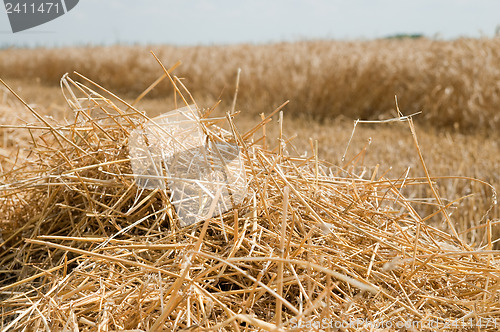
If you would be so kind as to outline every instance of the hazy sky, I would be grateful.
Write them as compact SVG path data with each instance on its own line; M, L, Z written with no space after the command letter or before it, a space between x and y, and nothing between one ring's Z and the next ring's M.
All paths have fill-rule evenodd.
M142 43L165 43L183 45L203 44L252 43L314 39L370 39L401 33L422 33L430 37L447 38L493 36L496 26L500 24L500 0L299 0L122 0L80 0L79 4L65 15L43 25L26 31L12 34L5 8L0 8L0 46L59 46L81 44Z

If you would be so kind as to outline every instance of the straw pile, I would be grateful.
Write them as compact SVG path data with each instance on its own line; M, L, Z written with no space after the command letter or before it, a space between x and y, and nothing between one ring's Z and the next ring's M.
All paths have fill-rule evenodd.
M29 156L0 174L0 271L1 329L7 331L37 330L56 331L255 331L310 330L342 327L346 330L418 330L450 327L457 329L472 327L495 331L500 323L500 280L498 252L492 250L491 232L485 247L471 248L453 232L453 224L437 192L431 203L435 208L431 215L419 215L401 191L420 185L433 186L432 177L389 179L375 173L370 179L349 171L357 159L341 168L319 160L314 152L311 157L292 156L293 147L281 132L276 148L268 148L264 130L279 108L246 133L238 133L233 122L234 113L228 114L225 126L235 133L227 140L240 146L245 161L249 189L244 202L232 211L180 229L166 190L140 190L135 184L128 153L129 133L149 119L144 113L88 80L83 84L64 76L63 89L75 116L73 121L63 124L48 120L31 109L39 123L27 126L36 131ZM452 231L446 232L429 225L426 221L440 213ZM202 121L205 126L222 125L222 119ZM205 119L211 112L198 110ZM411 118L406 119L413 131Z

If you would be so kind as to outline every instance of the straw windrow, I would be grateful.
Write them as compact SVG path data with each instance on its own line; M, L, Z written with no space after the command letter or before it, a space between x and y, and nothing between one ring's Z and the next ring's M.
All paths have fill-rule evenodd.
M498 253L490 248L469 248L457 234L447 233L426 223L427 216L419 215L410 199L403 197L403 189L432 184L434 177L390 179L374 174L370 180L348 171L357 159L340 168L319 160L316 154L309 158L290 155L291 146L282 136L276 149L257 142L268 142L257 134L270 122L266 117L248 133L239 133L229 114L225 124L234 134L223 138L239 145L245 161L249 190L244 203L226 214L180 229L167 191L139 189L134 182L127 148L129 133L148 119L143 113L104 90L87 81L82 84L66 76L63 81L69 103L73 108L75 119L70 123L40 123L30 127L38 133L28 159L18 162L13 171L2 174L0 185L1 217L0 287L2 330L101 331L125 330L144 331L171 330L264 331L301 330L324 323L335 328L339 324L352 331L379 327L394 330L403 323L417 330L455 323L496 330L500 321L500 281ZM433 213L448 213L437 195ZM213 121L200 121L202 126L213 127Z

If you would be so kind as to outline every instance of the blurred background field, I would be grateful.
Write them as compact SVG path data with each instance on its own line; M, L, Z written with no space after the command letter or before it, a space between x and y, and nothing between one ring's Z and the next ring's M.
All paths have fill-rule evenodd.
M293 141L299 154L311 152L311 142L318 141L319 157L340 166L366 148L356 167L366 168L365 176L371 176L376 168L380 175L387 171L388 176L401 177L409 167L408 176L424 176L407 124L399 122L359 125L348 147L354 119L381 120L397 117L394 96L398 96L400 110L406 115L422 112L414 118L423 155L432 176L459 176L476 178L487 182L498 189L500 184L499 162L500 158L499 134L500 124L500 38L462 39L447 41L403 38L366 41L321 41L252 45L178 47L170 46L121 46L38 49L8 49L0 51L0 75L42 113L61 119L70 116L59 88L59 81L63 73L77 71L113 91L132 100L158 77L159 67L150 51L154 51L165 65L172 65L180 60L183 64L174 72L189 89L200 107L208 108L221 101L215 112L221 114L229 110L235 90L237 68L242 69L236 110L242 111L235 121L243 132L259 119L259 113L268 114L285 101L291 100L285 108L285 134L289 137L298 136ZM467 180L438 180L439 194L450 201L469 194L474 194L454 205L454 219L463 233L484 225L487 219L493 220L494 234L500 234L495 223L499 217L499 206L492 206L493 194L490 188ZM164 81L138 105L152 117L175 108L172 86ZM428 187L423 186L410 195L416 197L429 197ZM20 142L9 142L4 129L3 150ZM2 101L17 104L4 91ZM27 112L21 109L13 117L22 118ZM268 129L276 138L278 125ZM474 238L476 244L484 243L484 238ZM347 147L346 160L342 158Z
M196 100L213 103L220 98L226 108L232 100L237 68L242 69L239 97L240 105L248 112L257 114L278 106L286 99L292 101L287 107L287 114L323 120L341 116L351 119L360 118L378 119L395 116L393 95L398 95L401 109L406 113L423 112L415 121L438 128L451 128L460 132L481 131L496 131L500 126L500 114L497 109L500 98L500 38L464 39L449 41L403 38L366 41L321 41L252 45L178 47L170 46L126 46L35 49L8 49L0 52L0 72L4 79L24 79L32 82L36 80L47 86L58 84L63 73L77 71L119 93L134 96L141 92L156 78L158 65L148 51L153 50L164 63L173 64L179 60L184 64L174 73L185 80ZM172 89L167 81L152 92L153 97L169 96Z

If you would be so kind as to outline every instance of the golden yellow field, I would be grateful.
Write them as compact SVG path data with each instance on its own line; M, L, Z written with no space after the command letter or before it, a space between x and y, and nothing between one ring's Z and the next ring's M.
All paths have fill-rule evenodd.
M486 322L500 324L498 259L500 215L495 188L500 190L500 38L445 41L429 40L319 41L275 44L190 47L158 46L124 46L45 49L9 49L0 51L0 78L31 106L32 112L20 103L6 87L0 86L0 267L1 331L6 326L15 330L42 328L49 316L55 330L154 330L160 327L175 330L292 330L298 319L310 323L324 318L399 321L447 324L463 317L473 318L477 328L494 331L498 326L482 325ZM128 176L130 165L125 162L129 131L140 121L128 105L164 72L149 51L153 51L167 68L181 62L172 72L191 93L199 108L205 110L217 105L210 117L224 116L232 107L239 67L241 71L233 121L240 134L248 132L287 100L281 124L278 113L251 134L241 136L244 143L252 196L241 208L205 224L179 229L170 215L157 216L168 199L162 192L139 193ZM68 106L60 88L60 78L66 73L83 84L68 101L87 101L121 115L108 115L116 123L102 130L91 116L85 125L73 122L78 112ZM135 106L151 117L184 105L167 78ZM106 238L146 217L142 224L108 243ZM124 103L72 72L76 71L124 99ZM395 94L402 114L412 116L415 126L397 115ZM324 169L336 169L336 174L318 173ZM89 92L86 85L105 97ZM294 225L283 226L288 217ZM140 209L129 208L140 201Z
M232 99L237 69L242 69L239 98L240 104L247 112L258 113L277 107L285 100L292 100L286 111L295 116L299 114L323 119L341 115L350 118L379 118L394 112L393 96L398 95L401 108L409 113L424 111L417 121L441 128L456 128L462 132L474 129L495 131L500 126L500 117L496 108L499 102L500 39L461 39L453 41L442 41L425 39L381 40L358 42L320 41L259 45L214 46L210 47L136 46L95 47L27 50L5 50L0 53L0 70L3 78L39 79L44 85L57 84L63 73L77 71L122 94L133 96L143 91L157 76L158 65L148 51L154 51L165 64L172 65L179 60L184 64L174 73L184 79L198 102L209 103L221 98L227 106ZM151 94L155 96L167 96L172 90L168 83L163 83Z

